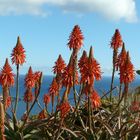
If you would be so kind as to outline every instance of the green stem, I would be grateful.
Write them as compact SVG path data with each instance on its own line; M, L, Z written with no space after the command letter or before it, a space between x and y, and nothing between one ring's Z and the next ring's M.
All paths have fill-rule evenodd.
M27 102L26 105L26 111L28 115L29 109L29 102Z
M77 104L75 108L74 113L76 112L79 107L80 103L83 93L84 85L81 85L80 88L79 92L79 96Z
M112 92L114 80L115 68L113 65L112 77L111 82L110 92L111 90L110 95L110 102L112 99Z
M18 104L19 96L19 64L17 64L17 70L16 83L16 99L14 109L15 116L16 114Z
M52 115L54 112L54 94L51 95L52 101Z
M89 129L91 133L92 131L92 127L91 114L91 105L90 96L90 92L88 95L88 113L89 125Z
M121 99L122 93L122 84L120 84L119 91L119 101Z
M111 93L110 91L110 102L112 99L112 92L114 81L115 69L115 65L117 57L117 51L119 50L115 49L113 51L113 67L112 76L110 89Z
M77 62L77 53L74 58L74 67L73 80L73 88L74 96L75 108L77 104L76 88L75 85L76 76Z
M9 90L8 86L4 86L6 87L3 87L3 100L4 108L4 112L6 112L6 101L9 95Z
M127 83L125 83L124 88L124 94L123 92L124 96L124 106L128 105L127 104L128 92L129 84Z

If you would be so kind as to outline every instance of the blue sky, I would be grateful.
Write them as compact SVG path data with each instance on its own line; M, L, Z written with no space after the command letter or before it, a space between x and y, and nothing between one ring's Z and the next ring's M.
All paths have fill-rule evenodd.
M10 55L13 48L16 44L18 34L26 51L27 58L25 63L21 69L22 74L26 73L29 66L31 65L34 70L40 70L44 72L44 74L51 74L51 68L56 60L60 53L67 63L71 52L67 46L68 39L74 25L78 24L82 31L85 39L84 41L84 45L80 51L79 56L81 55L83 50L89 50L90 46L92 45L94 49L94 55L100 64L104 75L110 75L112 66L112 49L110 49L110 41L113 34L117 27L120 31L123 39L126 45L126 49L130 51L130 55L133 63L136 69L140 69L140 62L139 58L140 52L140 38L139 40L140 32L140 23L139 19L140 15L140 2L132 0L105 0L62 0L27 0L23 1L17 0L0 0L0 67L2 67L5 61L6 56L10 59ZM12 67L15 72L14 66Z

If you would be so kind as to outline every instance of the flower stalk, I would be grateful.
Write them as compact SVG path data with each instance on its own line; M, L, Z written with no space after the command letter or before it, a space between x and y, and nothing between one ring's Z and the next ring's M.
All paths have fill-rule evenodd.
M14 112L16 115L17 109L19 98L19 64L17 64L17 69L16 82L16 99L14 108Z

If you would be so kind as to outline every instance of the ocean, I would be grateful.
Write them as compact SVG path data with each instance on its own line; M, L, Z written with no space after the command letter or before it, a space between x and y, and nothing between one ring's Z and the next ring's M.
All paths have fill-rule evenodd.
M22 118L21 117L26 110L26 105L23 101L24 91L25 93L24 82L24 77L22 74L19 79L19 92L20 98L21 100L19 101L17 115L18 118ZM101 96L102 96L104 92L105 93L109 91L110 87L111 77L104 77L99 81L95 81L95 82L94 86L96 90L99 94ZM43 100L43 95L46 93L48 93L48 90L53 78L53 76L44 76L43 79L41 88L41 92L39 97L39 101L42 107L44 107ZM136 78L130 85L130 89L133 89L139 86L140 86L140 77L136 77ZM41 110L37 104L36 104L34 108L31 113L32 114L38 114ZM15 97L15 86L11 88L10 91L12 97ZM118 86L119 88L119 79L117 76L114 81L114 86ZM73 95L71 92L70 95L69 94L71 100L70 101L72 105L73 103ZM115 95L119 92L116 91L118 90L117 87L114 91L114 95ZM51 110L51 104L48 105L49 110ZM61 91L61 93L62 95L64 91L64 87ZM10 107L8 110L8 113L10 113L11 109ZM2 90L0 86L0 93L2 93ZM78 86L77 89L78 91Z

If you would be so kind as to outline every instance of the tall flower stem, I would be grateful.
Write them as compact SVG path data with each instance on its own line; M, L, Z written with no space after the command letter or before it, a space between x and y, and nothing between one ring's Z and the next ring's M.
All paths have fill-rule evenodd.
M77 106L77 102L76 89L75 84L76 76L77 62L77 54L78 50L75 49L73 52L72 57L73 55L73 88L74 96L75 108Z
M75 75L76 77L75 70L76 69L75 64L74 65L74 69L73 78L73 87L74 97L75 107L77 104L77 100L76 93L75 80ZM77 63L75 61L77 60L75 60L74 63L75 63Z
M114 83L114 79L115 71L115 64L117 57L117 49L114 49L113 54L113 67L112 76L110 89L111 93L110 91L110 102L112 99L112 91Z
M74 114L76 112L79 107L81 99L82 98L84 85L81 85L80 88L79 92L79 96L76 107L75 106Z
M90 96L90 92L88 95L88 113L89 125L89 129L92 134L92 126L91 113L91 105Z
M127 102L126 102L128 97L128 93L129 83L125 83L124 88L124 94L123 92L124 96L124 106L128 105L127 104Z
M51 95L52 97L51 96L52 100L52 115L54 112L54 97L55 99L54 94Z
M29 110L29 102L27 102L26 105L26 111L28 114Z
M6 110L6 105L7 107L6 102L6 101L9 95L9 91L8 86L4 86L6 87L3 87L3 99L4 109L4 113Z
M16 82L16 99L14 109L14 113L16 114L18 104L19 98L19 64L17 64L17 69Z
M57 107L60 103L60 95L61 85L60 87L61 82L59 81L57 81L58 87L57 100ZM56 78L60 79L58 75L57 74Z
M5 118L4 107L3 105L0 100L0 140L5 140L4 131L4 120Z
M119 101L121 99L122 93L122 84L120 84L119 89Z

